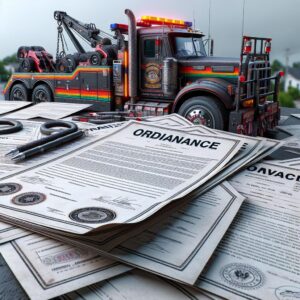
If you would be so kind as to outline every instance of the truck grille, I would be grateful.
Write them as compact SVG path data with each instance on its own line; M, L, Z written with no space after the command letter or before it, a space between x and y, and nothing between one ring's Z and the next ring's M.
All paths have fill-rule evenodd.
M269 61L256 61L254 62L250 62L248 66L247 78L247 82L242 89L241 100L245 100L257 98L261 99L266 97L270 95L271 85L271 67Z

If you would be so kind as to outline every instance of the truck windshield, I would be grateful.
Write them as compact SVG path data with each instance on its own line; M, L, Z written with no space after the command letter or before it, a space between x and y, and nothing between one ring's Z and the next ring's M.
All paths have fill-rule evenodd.
M176 57L180 58L185 57L195 57L206 56L206 54L202 39L198 37L193 37L189 36L191 37L175 37L175 48L176 54L175 52Z

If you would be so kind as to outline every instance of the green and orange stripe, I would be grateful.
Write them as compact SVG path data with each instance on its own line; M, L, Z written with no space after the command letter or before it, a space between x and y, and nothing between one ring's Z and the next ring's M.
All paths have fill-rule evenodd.
M84 90L80 91L79 89L68 89L70 90L61 89L57 88L55 91L56 96L71 99L77 99L81 98L87 100L94 100L104 102L110 102L112 97L112 93L110 91L100 90L88 90L90 91Z
M236 79L239 75L239 69L240 68L236 67L233 72L217 72L213 71L211 67L207 67L203 70L198 70L191 66L187 66L180 68L181 75L182 74L189 79L194 79L204 77L217 78L232 79Z

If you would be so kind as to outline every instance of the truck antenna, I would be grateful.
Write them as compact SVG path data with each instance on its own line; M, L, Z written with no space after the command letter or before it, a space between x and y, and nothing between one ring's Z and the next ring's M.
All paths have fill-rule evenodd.
M209 0L209 17L208 24L209 22L208 27L208 52L209 54L211 49L210 49L211 33L211 10L212 0Z
M195 10L193 7L193 22L194 32L196 28L195 21L196 23L195 18Z
M244 36L244 32L245 18L245 4L246 0L243 0L243 6L242 21L242 38Z

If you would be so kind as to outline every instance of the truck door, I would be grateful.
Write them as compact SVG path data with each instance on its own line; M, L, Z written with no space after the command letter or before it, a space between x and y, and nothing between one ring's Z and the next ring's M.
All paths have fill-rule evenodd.
M58 100L71 101L76 100L80 100L80 77L79 72L73 79L71 75L58 76L58 77L55 83L55 98Z
M152 37L142 37L140 40L140 81L139 79L141 94L145 96L158 97L162 97L162 70L164 54L165 53L164 48L163 39L156 37L150 36Z
M81 99L84 100L97 100L98 96L98 83L97 76L98 76L97 72L81 72L81 77L80 75L81 81Z

